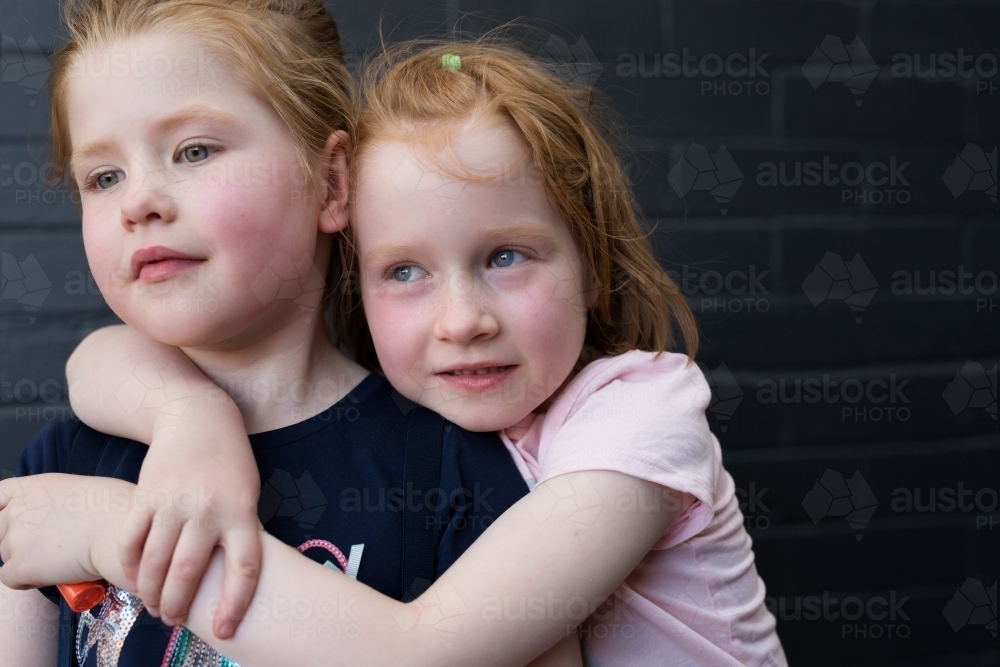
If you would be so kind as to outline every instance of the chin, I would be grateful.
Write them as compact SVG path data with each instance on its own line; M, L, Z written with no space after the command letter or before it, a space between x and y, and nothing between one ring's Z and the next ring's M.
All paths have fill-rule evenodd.
M458 410L449 410L444 405L438 412L444 417L467 431L480 432L500 431L515 424L525 417L531 411L526 408L523 412L511 413L498 413L495 405L485 404L487 405L466 406Z

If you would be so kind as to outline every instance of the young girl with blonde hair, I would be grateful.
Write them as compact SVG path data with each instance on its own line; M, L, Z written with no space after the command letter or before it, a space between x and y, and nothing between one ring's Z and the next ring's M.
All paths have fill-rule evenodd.
M197 587L201 568L187 567L189 548L171 535L160 538L153 511L133 513L124 556L152 585L142 598L176 620L190 608L186 623L216 649L244 664L290 664L322 658L324 664L523 664L555 645L543 659L578 665L574 637L580 634L585 665L785 665L728 472L704 416L710 390L688 356L670 352L678 328L692 356L697 335L689 308L648 248L621 165L602 132L592 91L565 83L518 49L486 39L392 50L368 69L352 167L356 177L348 243L343 243L344 290L332 314L339 344L367 367L380 369L401 395L472 431L497 431L532 491L510 508L440 578L410 603L397 603L338 575L325 575L285 556L264 535L261 579L247 615L231 640L207 636L208 600L219 591L223 565L216 555L193 599L171 593ZM119 387L132 369L112 359L123 352L180 368L188 385L209 386L181 353L156 345L130 329L94 333L75 353L70 376ZM252 611L266 606L262 597L280 585L282 590L353 599L353 614L329 625L357 628L353 637L294 636L293 622ZM124 431L122 410L104 397L80 406L79 414L108 431ZM177 430L158 430L155 409L128 425L156 451L173 450ZM212 410L177 417L184 434L197 433ZM109 557L93 567L94 574L119 575ZM240 443L212 442L214 457ZM17 571L24 582L31 568L23 563Z

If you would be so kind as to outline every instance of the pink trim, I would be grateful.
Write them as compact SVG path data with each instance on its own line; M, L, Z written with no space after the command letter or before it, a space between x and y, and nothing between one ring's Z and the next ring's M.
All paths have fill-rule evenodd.
M183 629L182 625L176 625L173 630L166 650L164 654L163 661L160 667L169 667L171 661L180 635Z
M348 566L348 562L344 555L335 545L328 541L317 539L313 539L305 542L297 548L303 553L308 549L317 547L325 549L335 557L339 564L342 570L346 572Z

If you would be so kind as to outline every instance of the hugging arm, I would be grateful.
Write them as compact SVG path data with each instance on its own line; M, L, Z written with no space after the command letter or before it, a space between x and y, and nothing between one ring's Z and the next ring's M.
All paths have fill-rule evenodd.
M626 577L669 525L671 511L619 507L621 489L637 496L662 491L662 487L612 471L569 473L543 483L509 509L420 597L409 603L395 601L354 580L326 569L265 533L262 576L249 612L231 640L225 641L209 636L213 602L218 598L223 572L218 556L211 563L193 603L186 625L240 665L314 664L386 666L400 664L444 666L476 664L516 667L527 663L570 634ZM552 492L587 502L587 518L553 513Z
M94 429L151 445L138 480L138 489L148 494L165 490L171 498L199 498L201 503L172 503L163 508L135 502L116 539L122 564L136 591L153 614L180 621L216 544L224 546L226 559L225 603L215 625L220 635L227 635L239 624L257 582L260 562L257 505L261 481L238 406L177 348L164 345L122 324L97 330L84 339L71 356L66 367L72 408L79 418Z
M222 553L216 550L200 583L185 625L219 651L245 667L281 665L388 665L443 666L477 664L520 667L546 652L543 661L577 657L574 630L636 565L669 523L671 511L645 508L635 503L620 503L622 490L634 497L661 490L656 485L615 472L574 472L546 481L511 507L422 595L410 603L396 601L355 580L320 565L261 530L262 572L247 614L231 639L217 639L211 630L225 575ZM7 561L0 573L4 585L19 589L48 585L71 578L101 577L120 587L131 589L112 539L128 510L114 503L94 510L68 501L108 487L113 497L134 492L135 486L121 480L49 473L0 481L0 546ZM583 514L554 512L553 494L587 508ZM42 524L31 510L43 501L49 504Z
M224 654L243 664L308 664L322 655L327 664L466 664L473 661L499 665L523 665L565 637L618 586L686 507L686 502L655 503L652 509L637 503L617 503L622 497L652 497L675 493L658 485L611 471L572 472L545 481L505 512L432 587L412 603L400 603L348 578L330 572L264 532L261 579L233 640L213 638L211 616L222 593L224 569L217 552L203 580L200 568L170 567L170 576L187 577L191 592L202 580L185 624ZM170 360L179 371L162 379L165 384L184 378L185 386L175 390L165 387L165 396L211 395L213 385L178 350L155 343L123 327L93 334L71 359L69 373L90 374L109 389L122 384L129 363ZM171 423L205 443L206 427L223 439L205 446L249 448L238 411L225 396L212 402L194 400L172 423L154 408L139 408L129 418L133 429ZM157 438L141 432L124 433L118 421L124 419L121 402L107 397L93 401L78 413L98 428L144 441ZM314 622L326 628L311 628L293 616L287 605L294 599L312 605ZM572 502L586 510L569 515L557 510ZM237 616L222 604L216 616ZM165 611L171 603L168 584L163 601ZM82 353L91 355L86 364L79 363ZM186 608L190 597L176 597ZM581 599L587 612L581 615Z

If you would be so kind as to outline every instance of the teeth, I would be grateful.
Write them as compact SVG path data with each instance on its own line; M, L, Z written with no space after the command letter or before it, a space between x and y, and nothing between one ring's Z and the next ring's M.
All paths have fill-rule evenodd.
M469 370L459 370L451 371L450 374L455 376L470 375L483 375L500 372L504 367L488 367L490 368L485 368Z

